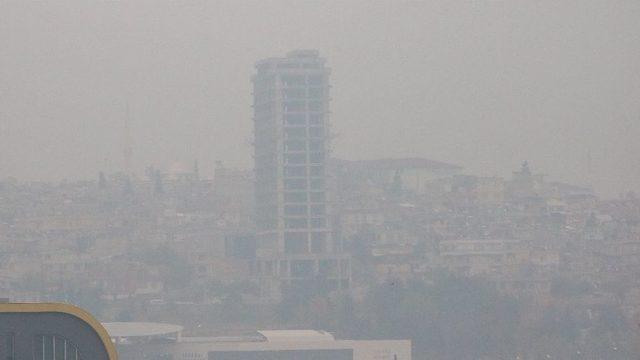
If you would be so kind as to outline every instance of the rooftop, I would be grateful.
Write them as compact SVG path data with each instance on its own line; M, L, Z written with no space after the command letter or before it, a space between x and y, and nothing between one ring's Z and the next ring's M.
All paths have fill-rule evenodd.
M250 334L245 334L237 336L192 337L177 337L183 330L183 326L163 323L139 322L110 322L112 323L102 323L111 338L179 338L179 342L208 343L251 342L328 342L335 341L334 336L327 332L319 330L258 330Z
M333 335L327 332L319 330L259 330L258 333L265 337L268 342L281 342L304 341L335 341Z
M315 58L319 57L319 51L314 49L298 49L290 51L286 55L287 57L292 58L306 58L311 57Z
M161 323L141 322L111 322L102 324L112 338L141 337L168 336L182 332L183 327L179 325Z
M256 63L257 70L272 69L277 68L279 64L287 68L286 70L291 70L296 68L295 64L317 64L316 68L321 68L325 61L325 59L321 57L318 50L308 49L299 49L288 52L285 57L271 57L260 60ZM306 69L309 66L302 66ZM324 68L323 68L325 70L329 70Z
M347 160L335 159L336 164L356 167L382 169L395 170L410 168L431 169L437 169L458 170L463 168L454 164L452 164L438 161L424 158L387 158L385 159L361 160Z

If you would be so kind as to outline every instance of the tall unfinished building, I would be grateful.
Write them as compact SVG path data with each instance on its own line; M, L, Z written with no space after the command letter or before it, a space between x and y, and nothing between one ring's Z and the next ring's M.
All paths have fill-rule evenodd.
M342 252L342 244L333 236L327 178L327 168L329 144L329 79L330 69L325 66L325 61L316 50L299 50L288 53L286 57L264 59L256 64L257 73L253 77L255 153L257 248L255 272L260 281L263 297L278 297L286 288L297 289L301 286L312 284L325 287L329 290L349 287L350 273L350 258Z

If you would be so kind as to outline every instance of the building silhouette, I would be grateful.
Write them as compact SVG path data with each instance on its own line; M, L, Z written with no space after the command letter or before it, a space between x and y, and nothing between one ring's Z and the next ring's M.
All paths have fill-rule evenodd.
M263 296L271 297L280 294L284 286L294 287L308 285L310 279L320 280L328 290L349 287L350 265L348 256L342 254L342 247L332 230L330 192L327 175L327 162L329 151L329 80L330 70L317 50L297 50L288 53L286 57L264 59L256 64L256 73L253 78L255 149L257 249L256 273L260 279Z

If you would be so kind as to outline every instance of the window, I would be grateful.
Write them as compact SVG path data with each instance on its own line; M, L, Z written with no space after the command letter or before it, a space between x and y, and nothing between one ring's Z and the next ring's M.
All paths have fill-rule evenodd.
M282 69L295 68L299 67L299 64L295 63L282 63L277 65L277 68Z
M325 200L325 193L323 192L315 192L310 194L310 200L313 202L324 202Z
M288 228L295 229L306 228L308 224L306 218L285 218L285 227Z
M305 109L305 105L304 101L287 101L283 103L283 109L285 112L292 111L304 111Z
M309 75L307 81L308 84L311 85L317 86L322 85L323 81L323 76L321 75Z
M297 203L306 202L307 200L307 193L305 192L292 192L290 193L286 193L284 194L284 198L285 202L292 203Z
M326 251L326 241L323 237L322 239L313 237L311 243L311 252L316 254L321 253L325 253Z
M284 185L285 189L292 190L298 190L305 189L307 184L306 183L306 179L289 179L284 181Z
M283 90L283 94L285 99L294 98L303 98L305 97L305 93L304 88L288 88Z
M255 105L255 109L256 113L271 113L273 110L273 104L270 102L266 103L260 104L259 105Z
M285 234L290 235L285 237L285 253L290 254L301 254L309 252L308 247L308 243L306 238L305 233L293 234ZM293 235L302 235L300 236L291 236Z
M326 219L324 218L312 218L311 221L311 227L314 228L322 228L326 227Z
M324 153L311 153L310 158L310 162L313 163L323 163L324 161Z
M310 183L310 188L316 190L320 190L324 189L325 183L324 179L320 178L316 178L318 179L312 179Z
M285 232L284 237L285 237L285 241L289 240L292 241L306 241L307 239L307 234L304 232Z
M311 234L312 236L312 240L326 240L327 236L328 235L324 232L315 232Z
M305 138L306 136L306 129L304 128L287 128L289 129L285 129L285 137L288 138Z
M264 267L263 274L270 276L274 274L274 270L273 261L265 261L264 263Z
M302 153L304 154L287 154L285 158L286 162L286 164L304 164L306 161L306 154Z
M287 166L289 167L285 167L284 172L285 176L290 177L301 177L306 175L306 168L303 166Z
M306 124L305 115L303 114L285 114L284 118L287 125L304 125Z
M14 360L14 336L11 334L0 334L0 360Z
M301 277L305 278L312 277L314 273L314 266L313 261L307 260L298 260L291 262L291 272L292 276L297 277Z
M306 149L306 142L303 140L289 140L285 142L285 150L288 151L305 151Z
M266 234L263 236L259 245L262 248L271 248L275 246L276 246L278 239L277 240L277 235L273 233L269 233L271 234Z
M310 169L310 175L313 177L320 177L324 175L324 167L322 166L312 166Z
M280 261L279 262L279 272L280 276L286 276L288 272L288 266L287 261L282 260Z
M305 84L305 80L304 76L300 75L282 75L281 79L285 86L301 86Z
M309 97L312 98L321 98L323 94L323 88L309 88L308 91Z
M34 344L34 360L80 360L81 358L77 347L64 338L56 335L39 335L35 337Z
M311 215L324 215L326 211L325 210L325 205L311 205L310 210Z
M323 103L320 101L309 101L308 104L309 110L312 111L321 111L323 108Z
M276 227L277 223L277 217L273 214L275 213L270 213L264 212L266 213L261 214L257 221L257 224L260 229L272 229Z
M313 126L321 126L323 123L323 115L321 114L310 114L309 119L309 124Z
M342 260L340 263L341 271L343 276L346 276L350 271L350 265L348 261L346 260Z
M338 266L337 261L333 260L321 260L319 263L319 273L325 276L337 276L338 272Z
M286 215L306 215L307 211L307 209L306 205L286 205L284 209L285 216Z
M309 150L312 151L323 152L324 150L324 141L320 140L311 140L309 144Z
M256 105L264 103L272 99L272 94L269 92L263 92L261 93L256 93L256 95L254 97L254 105Z

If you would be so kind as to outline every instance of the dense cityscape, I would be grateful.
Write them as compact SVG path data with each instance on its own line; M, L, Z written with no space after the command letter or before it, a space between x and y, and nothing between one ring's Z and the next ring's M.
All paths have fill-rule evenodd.
M130 170L131 149L125 148L122 172L96 174L92 180L53 182L20 181L9 177L0 180L0 295L13 301L74 303L89 310L107 325L140 322L179 324L186 338L244 336L258 329L311 329L330 332L337 339L410 341L413 359L630 359L638 352L637 331L640 315L640 197L630 192L611 199L598 197L590 188L548 180L534 163L516 163L510 178L477 176L458 165L427 158L338 159L331 151L330 102L330 70L317 50L295 50L284 56L258 61L253 79L254 169L240 169L217 162L213 178L200 175L198 160L161 170L149 165L143 174ZM408 343L398 342L401 353Z

